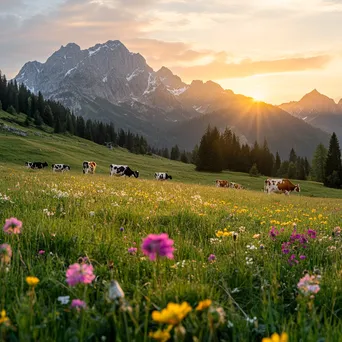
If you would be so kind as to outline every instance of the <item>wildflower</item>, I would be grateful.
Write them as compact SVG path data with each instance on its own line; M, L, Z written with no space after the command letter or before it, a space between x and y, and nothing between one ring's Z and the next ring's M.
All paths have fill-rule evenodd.
M263 337L262 342L288 342L288 334L284 332L280 335L276 333L272 334L271 337L264 338Z
M6 219L5 224L3 227L3 231L7 234L20 234L21 232L22 226L22 222L16 218L12 217L13 218Z
M320 277L318 276L306 274L303 278L302 277L297 285L297 286L301 293L305 295L306 296L318 293L320 291L320 287L319 285L320 281Z
M273 225L269 233L269 237L270 236L272 240L275 240L277 235L279 235L279 232Z
M214 262L216 260L216 256L214 254L210 254L208 258L209 263L210 262Z
M233 240L236 241L238 237L238 233L236 232L234 232L233 235Z
M89 214L91 217L95 216L95 212L94 211L90 211Z
M294 266L292 265L297 264L300 262L296 259L296 255L294 254L292 254L288 260L288 264L289 262L290 266Z
M180 323L192 309L190 305L186 302L181 303L183 304L179 304L173 303L172 302L167 305L167 307L160 312L158 311L153 311L152 314L152 319L157 322L162 323L173 325L176 325Z
M119 299L120 298L124 298L125 296L125 295L123 291L119 284L116 280L112 280L110 286L109 285L108 298L111 300Z
M137 252L137 248L133 247L129 248L128 247L128 252L133 255L135 255Z
M205 299L207 300L200 301L197 307L196 308L197 311L202 311L209 307L212 303L213 302L209 299Z
M75 263L75 264L70 265L66 273L66 280L69 286L74 286L78 284L79 283L89 284L95 279L95 275L93 273L93 267L92 265Z
M120 227L120 232L123 232L124 230L124 228L122 227Z
M8 264L10 262L12 255L12 250L10 245L6 244L1 244L0 247L0 261L4 263L4 264Z
M45 254L45 251L43 250L39 250L38 254L41 255Z
M255 239L259 239L261 235L259 234L254 234L253 237Z
M226 314L222 307L218 307L218 308L211 307L209 310L209 318L211 322L218 325L223 324L224 324L225 320Z
M306 256L304 255L300 255L299 259L300 258L302 260L306 259Z
M71 296L60 296L56 299L63 305L65 305L69 303L70 297Z
M0 314L0 326L5 323L6 324L10 323L9 322L9 319L6 314L6 311L4 310L2 310Z
M76 308L78 310L87 308L86 307L86 303L83 301L79 299L73 299L71 305L72 308Z
M291 243L289 242L284 242L281 247L283 255L284 254L288 254L290 253L290 249Z
M26 276L26 281L29 286L34 287L38 284L40 280L36 277L32 276L28 276L27 278Z
M167 329L163 330L160 329L155 332L150 332L148 336L157 341L164 342L168 341L171 338L170 331L172 329L172 325L170 325Z
M174 242L173 240L168 238L168 234L163 233L158 235L154 234L150 234L144 239L141 247L144 254L152 261L156 260L157 256L163 257L167 257L169 260L174 258L173 254L174 248L172 246Z

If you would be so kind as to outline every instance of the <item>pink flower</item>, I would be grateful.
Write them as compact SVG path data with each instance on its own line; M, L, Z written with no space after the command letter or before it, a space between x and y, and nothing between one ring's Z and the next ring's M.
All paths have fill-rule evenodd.
M70 265L66 273L66 282L67 282L69 286L74 286L78 284L78 283L89 284L95 279L95 275L93 273L93 267L92 265L75 263L75 264Z
M16 218L12 217L13 218L6 219L5 224L3 227L3 231L7 234L21 234L22 222Z
M129 248L128 247L128 252L133 255L135 255L137 252L137 248L133 247Z
M41 255L45 254L45 251L43 250L39 250L38 254Z
M320 291L320 287L319 285L320 281L320 277L318 276L306 274L303 278L302 277L297 285L297 286L301 293L306 296L318 293Z
M87 306L85 302L79 299L73 299L71 305L72 308L76 308L79 312L80 309L85 309Z
M156 260L157 256L162 257L166 257L170 259L174 258L173 254L174 248L172 246L174 242L173 240L168 238L168 234L163 233L158 235L156 234L150 234L144 239L141 247L144 255L148 256L151 261Z
M2 261L6 264L8 264L10 262L12 255L12 250L10 245L6 244L1 244L0 247L0 261Z

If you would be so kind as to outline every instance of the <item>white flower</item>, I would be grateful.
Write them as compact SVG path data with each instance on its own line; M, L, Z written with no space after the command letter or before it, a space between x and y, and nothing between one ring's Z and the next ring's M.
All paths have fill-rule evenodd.
M65 305L69 303L70 297L71 296L60 296L56 299L63 305Z
M94 211L90 211L89 214L92 218L95 214L95 212Z

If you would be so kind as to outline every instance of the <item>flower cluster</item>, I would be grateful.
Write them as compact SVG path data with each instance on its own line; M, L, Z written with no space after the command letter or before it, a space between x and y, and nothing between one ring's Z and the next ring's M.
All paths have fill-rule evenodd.
M0 247L0 262L6 264L8 264L10 262L12 255L12 250L10 245L6 244L1 244Z
M22 224L22 222L16 218L12 217L13 218L6 219L5 224L3 227L4 234L5 233L10 235L12 234L16 235L17 234L21 234Z
M169 260L174 258L173 254L174 250L173 243L175 242L167 236L169 234L163 233L158 235L156 234L150 234L144 239L141 247L144 255L148 256L151 261L155 261L157 257L167 257Z
M80 283L86 284L90 284L95 278L95 276L93 273L93 267L92 265L75 263L75 264L70 265L66 273L66 280L69 286L74 286Z
M297 286L300 292L305 296L310 296L316 294L320 291L320 285L319 287L321 277L319 276L321 275L311 275L311 276L307 273L303 278L302 277L297 285Z

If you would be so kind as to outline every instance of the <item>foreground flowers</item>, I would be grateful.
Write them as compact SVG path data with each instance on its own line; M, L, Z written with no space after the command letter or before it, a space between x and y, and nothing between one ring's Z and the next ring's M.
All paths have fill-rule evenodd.
M6 314L6 311L4 310L2 310L0 314L0 327L3 323L4 324L8 325L10 323L9 319Z
M167 341L171 338L170 331L172 329L172 325L170 325L167 329L163 330L160 329L155 332L150 332L148 336L155 340L162 342L166 342Z
M297 285L297 286L301 293L305 296L307 296L315 294L319 292L320 290L320 285L319 287L320 280L320 276L318 276L306 274L303 278L302 277Z
M3 227L4 234L5 233L10 235L13 234L21 234L22 224L22 222L16 218L12 217L13 218L6 219L5 224Z
M6 264L8 264L10 262L12 255L12 250L10 245L6 244L1 244L0 247L0 262Z
M38 285L36 284L38 284L40 280L37 277L29 276L27 278L26 276L26 280L27 284L31 287L34 287Z
M267 338L263 338L262 341L263 342L288 342L288 334L284 332L280 335L276 333L272 334L271 337Z
M152 314L152 319L157 322L167 324L173 325L177 325L186 317L188 313L192 311L192 310L191 306L186 302L181 303L183 304L179 304L173 303L172 302L167 305L167 307L160 312L158 311L153 311Z
M144 239L141 247L144 255L148 256L151 261L155 261L157 257L167 257L169 260L174 258L173 254L174 248L172 246L174 242L171 238L170 240L167 233L163 233L158 235L156 234L150 234Z
M197 307L196 308L197 311L202 311L209 307L212 303L213 302L209 299L205 299L207 300L200 301Z
M77 310L84 309L87 307L86 303L83 301L79 299L73 299L71 305L72 308L76 308Z
M92 265L75 263L75 264L70 265L66 273L66 282L67 282L69 286L74 286L78 284L78 283L89 284L95 279L95 275L93 273L93 267Z

